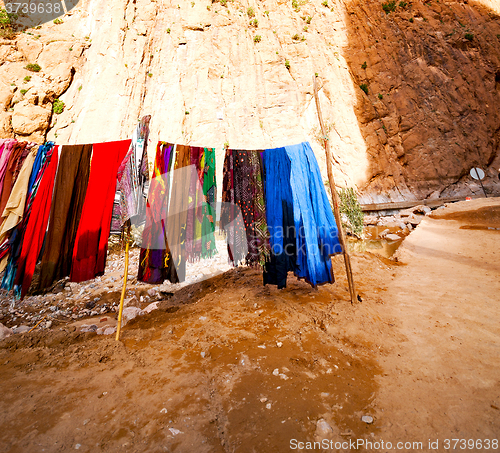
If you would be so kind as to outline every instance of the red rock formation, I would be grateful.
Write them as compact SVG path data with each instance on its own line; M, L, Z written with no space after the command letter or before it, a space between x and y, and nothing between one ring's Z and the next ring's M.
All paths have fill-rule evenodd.
M439 1L385 2L371 1L353 2L346 9L349 45L345 52L355 84L367 89L367 94L360 88L356 112L367 145L370 158L371 178L362 190L366 198L386 195L389 199L417 198L449 196L456 194L468 195L480 187L471 183L469 168L478 165L487 171L487 191L500 193L500 184L497 176L500 165L500 16L474 1Z

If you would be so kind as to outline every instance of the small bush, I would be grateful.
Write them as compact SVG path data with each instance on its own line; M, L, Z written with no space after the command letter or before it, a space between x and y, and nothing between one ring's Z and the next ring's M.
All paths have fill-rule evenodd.
M25 69L26 69L33 72L38 72L42 69L41 68L37 63L31 63L27 65L26 65Z
M308 26L307 25L303 27L303 31L306 32L308 31Z
M220 1L221 6L225 6L223 7L227 6L227 0L220 0Z
M363 225L364 215L358 200L355 190L352 188L342 188L338 193L340 201L339 207L342 217L347 217L348 221L343 223L343 227L361 237L363 233Z
M310 17L309 15L306 19L306 24L310 25L309 24L311 23L312 19L311 15Z
M258 20L256 19L254 19L250 21L250 26L256 28L258 27Z
M287 70L289 70L291 66L289 61L287 58L285 61L285 66Z
M169 34L171 33L171 29L169 28L168 27L166 31L168 35Z
M255 13L252 7L249 7L247 10L247 16L251 18L255 16Z
M474 35L471 33L467 33L463 36L469 41L472 41L474 39Z
M369 95L368 94L368 85L366 83L363 83L360 85L360 89L365 92L365 94Z
M328 0L324 0L322 3L323 6L328 7Z
M367 62L365 61L361 66L362 69L366 69L367 67Z
M64 21L62 20L63 19L57 18L53 20L53 23L57 25L64 23Z
M407 7L407 2L400 1L399 6L404 9L405 8Z
M301 39L299 35L300 34L295 33L297 34L295 34L292 36L292 40L297 41L299 41Z
M381 101L383 99L383 95L379 93L378 96L378 97Z
M390 14L388 13L393 12L396 10L396 1L388 1L390 2L383 3L382 6L383 9L386 14Z
M0 37L8 39L13 39L15 35L12 25L12 21L19 17L15 14L7 13L6 9L0 9Z
M25 76L23 80L24 80L24 84L25 83L31 82L30 81L32 77L28 75L29 76Z
M153 74L149 72L148 71L147 76L151 78L153 75Z
M26 89L21 89L20 92L23 96L24 95L26 94L28 90Z
M261 36L259 35L255 35L254 38L254 42L257 43L261 42Z
M52 109L55 114L61 114L64 110L65 106L64 102L58 99L56 99L53 104Z
M410 19L409 17L409 22L412 23L414 22L414 18L412 16Z

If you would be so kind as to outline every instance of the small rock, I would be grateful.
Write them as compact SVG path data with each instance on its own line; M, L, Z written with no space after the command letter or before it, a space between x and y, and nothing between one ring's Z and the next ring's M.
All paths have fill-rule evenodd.
M390 233L390 234L385 235L385 239L391 241L396 241L401 239L401 237L395 234Z
M51 321L47 321L45 324L45 326L47 329L51 327L52 325L52 321L50 320Z
M158 306L159 302L153 302L144 308L143 310L145 313L149 313L153 311L154 310L158 309ZM142 299L142 296L141 297Z
M274 369L272 373L274 376L278 376L279 374L279 369L277 368L275 369Z
M136 317L143 314L143 312L140 308L136 307L126 307L125 309L124 307L122 314L122 318L125 324Z
M111 335L115 333L116 333L117 328L115 327L108 327L104 329L103 335Z
M3 339L8 337L14 333L13 330L5 326L1 323L0 324L0 340L4 340Z
M282 347L283 343L281 342L277 342L277 347L280 348Z
M373 417L368 415L364 415L366 416L362 416L361 420L366 423L369 424L373 423Z
M267 403L266 405L266 409L271 409L272 405L271 403Z
M201 352L201 357L204 358L205 358L205 354L206 356L205 352Z
M81 444L76 444L75 446L75 450L76 448L77 450L81 448Z
M331 426L323 419L321 419L317 421L316 434L319 437L324 438L330 434L334 432Z
M166 414L168 412L166 408L162 408L160 412L161 413L165 413Z
M174 428L169 428L169 430L172 434L174 436L180 434L181 434L183 433L179 430Z
M14 329L12 329L12 331L14 334L23 333L28 331L31 330L31 327L24 325L20 325L22 326L17 327Z
M265 397L261 398L260 397L260 402L263 403L267 401L269 399Z

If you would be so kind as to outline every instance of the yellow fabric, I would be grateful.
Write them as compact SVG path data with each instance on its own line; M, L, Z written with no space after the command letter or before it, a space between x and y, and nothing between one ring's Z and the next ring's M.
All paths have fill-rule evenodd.
M28 184L35 158L37 152L30 152L26 158L21 168L20 172L10 195L2 216L2 224L0 230L0 244L4 241L7 232L19 224L22 219L24 211L27 194Z

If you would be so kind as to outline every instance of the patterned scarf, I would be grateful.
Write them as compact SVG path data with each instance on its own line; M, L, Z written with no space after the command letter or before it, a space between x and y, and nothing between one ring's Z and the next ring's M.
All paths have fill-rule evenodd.
M269 234L267 228L265 209L262 164L260 151L227 150L224 167L223 207L221 211L221 228L225 230L230 259L236 266L245 259L246 265L264 265L269 256ZM241 235L244 227L245 236Z

